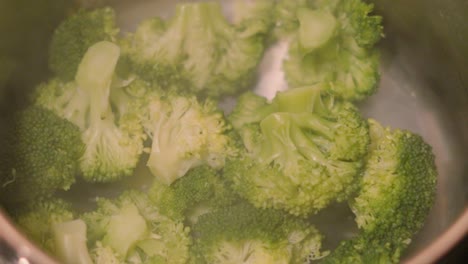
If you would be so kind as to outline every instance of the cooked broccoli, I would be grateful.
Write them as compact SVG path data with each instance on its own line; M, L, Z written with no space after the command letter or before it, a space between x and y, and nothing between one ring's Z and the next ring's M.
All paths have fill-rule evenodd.
M126 64L123 68L128 70L135 69L138 74L148 81L159 83L168 88L175 84L175 88L189 90L196 93L216 97L227 94L233 94L251 85L255 76L255 69L261 58L265 47L263 42L269 27L269 22L268 12L262 11L270 6L261 0L257 6L256 4L237 16L238 24L230 24L224 16L219 3L214 2L186 3L177 5L175 14L168 22L158 18L153 18L142 22L135 33L122 42ZM252 14L263 14L259 17L252 17Z
M361 118L356 108L348 103L336 101L332 98L321 94L321 87L304 87L277 94L273 102L277 111L265 117L259 116L259 120L236 129L243 139L246 150L242 155L229 161L224 170L226 177L232 181L235 190L258 207L282 209L296 215L305 215L316 212L335 200L340 201L346 199L356 188L357 177L362 166L362 160L367 152L369 138L367 122ZM245 108L243 104L238 104L237 109ZM252 100L241 100L241 103L248 103ZM240 123L245 123L250 120L244 119ZM235 114L243 110L235 110Z
M232 17L233 23L236 27L242 34L245 37L249 36L253 36L257 34L263 34L267 33L272 29L274 22L274 18L270 15L274 11L275 5L274 1L268 0L233 0L232 3Z
M154 263L154 261L161 261L159 263L186 263L188 256L191 240L189 236L189 229L184 226L182 222L173 220L168 217L161 214L144 193L135 191L130 191L121 195L118 199L114 201L102 198L98 200L98 210L85 214L81 217L88 224L88 243L90 246L93 257L102 261L105 260L117 259L121 262L128 261L134 263Z
M25 234L50 254L58 256L63 261L68 262L72 261L75 262L79 259L81 263L92 263L90 256L89 256L86 244L86 226L82 220L74 220L74 213L70 204L61 199L53 198L51 199L34 201L15 215L16 220L19 227Z
M374 47L382 35L381 16L369 15L374 7L359 0L323 0L311 2L301 1L294 4L290 1L284 0L279 3L277 8L280 37L287 39L290 45L289 56L284 62L284 70L286 74L286 78L290 86L295 87L320 83L329 84L325 88L336 96L348 100L361 100L373 93L377 87L379 79L379 52Z
M149 192L149 196L152 201L159 209L161 213L179 221L184 221L190 224L195 223L200 215L209 212L218 208L230 205L236 202L238 199L237 195L231 190L227 184L216 171L207 166L200 166L189 171L187 175L175 181L171 186L155 181Z
M145 136L137 118L121 118L117 121L112 109L110 99L111 82L114 74L114 70L120 53L119 47L112 43L103 41L95 44L89 48L80 64L74 82L65 83L55 79L43 84L37 89L36 104L51 110L59 116L67 119L78 126L81 131L82 140L86 146L84 154L80 159L80 165L84 178L89 181L104 182L112 181L131 174L136 165L143 150L143 141Z
M398 263L402 253L410 243L413 235L421 229L433 203L435 194L437 173L433 154L430 146L419 136L407 131L385 129L374 120L370 120L371 147L366 169L361 182L361 188L356 197L350 201L351 207L356 216L356 221L362 233L352 240L344 242L326 259L325 263ZM366 250L371 246L373 250Z
M244 202L230 207L225 207L201 216L197 224L193 227L194 239L193 255L195 263L302 263L323 257L326 253L320 252L322 237L315 228L305 221L272 209L257 209L248 203Z
M230 128L225 122L224 117L214 101L208 99L203 102L198 101L195 96L172 93L163 96L158 92L153 92L145 96L146 102L142 104L141 109L135 108L137 112L145 114L141 117L145 129L152 140L152 145L147 165L155 176L162 182L168 185L184 175L192 168L205 164L217 169L223 168L226 157L234 155L236 149L232 144L231 139L227 134Z
M67 82L73 80L77 71L81 61L90 46L99 41L115 41L119 30L116 26L114 9L108 8L102 8L90 11L83 9L69 17L59 25L52 38L49 54L49 67L61 80Z
M79 165L78 161L84 151L84 145L81 140L81 135L78 127L66 120L59 117L49 110L36 106L31 106L15 114L7 130L1 150L1 158L0 197L3 204L9 206L19 203L30 201L40 197L51 196L57 189L68 190L75 181L75 176L79 170Z

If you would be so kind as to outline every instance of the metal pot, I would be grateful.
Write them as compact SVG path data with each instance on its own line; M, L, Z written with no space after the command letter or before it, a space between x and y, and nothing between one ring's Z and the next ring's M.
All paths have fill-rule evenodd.
M397 0L391 1L375 0L376 13L383 15L386 35L380 45L382 50L382 80L379 92L361 106L365 113L387 125L411 130L422 135L433 147L439 172L437 200L424 228L415 238L404 258L406 263L427 263L434 262L458 242L468 231L468 41L468 2L464 0L415 0L411 1ZM47 78L47 44L54 27L72 9L78 4L71 1L51 0L38 1L18 0L0 0L0 54L12 60L12 74L6 89L2 89L0 95L0 119L24 104L24 94L39 82ZM0 263L54 263L51 259L20 234L5 212L0 211ZM176 1L164 0L160 1L140 0L133 1L117 0L81 0L80 4L90 6L109 4L117 9L122 30L131 30L143 18L155 15L169 15ZM43 2L53 1L54 5L45 6ZM271 68L263 68L271 77Z

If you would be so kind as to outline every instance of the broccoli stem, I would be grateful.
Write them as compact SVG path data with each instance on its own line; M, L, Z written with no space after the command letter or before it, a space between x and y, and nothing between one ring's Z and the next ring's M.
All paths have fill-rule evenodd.
M75 220L56 224L53 227L54 239L55 239L57 254L60 258L60 259L66 263L77 264L94 264L90 257L86 243L87 242L86 233L86 224L81 220Z
M95 125L101 123L103 118L103 114L109 115L110 111L110 104L109 99L111 82L118 59L120 55L120 48L116 45L110 42L103 41L96 44L89 48L78 69L76 77L76 81L80 89L84 91L88 96L90 100L89 125Z

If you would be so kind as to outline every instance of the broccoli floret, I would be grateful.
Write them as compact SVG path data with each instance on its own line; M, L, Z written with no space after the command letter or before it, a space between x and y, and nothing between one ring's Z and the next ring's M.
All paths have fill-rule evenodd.
M276 39L288 38L299 28L300 24L296 13L299 8L307 6L308 0L297 0L293 1L285 0L279 0L276 4L274 11L274 15L275 25L273 34Z
M305 215L316 212L325 207L331 202L347 199L357 186L356 182L363 163L363 159L367 152L369 141L368 126L366 121L361 118L356 108L349 103L336 101L329 97L322 96L320 87L305 87L291 90L278 94L273 103L278 110L256 123L249 124L237 130L243 139L246 149L243 155L232 159L227 163L224 171L226 176L233 184L233 188L242 196L258 207L282 209L296 215Z
M155 181L149 192L150 200L159 208L161 213L174 219L180 221L184 221L190 224L195 223L200 215L234 203L238 200L237 195L231 190L227 184L216 171L207 166L202 166L190 170L187 175L175 181L171 186Z
M346 263L349 259L353 263L398 263L403 252L409 244L414 234L421 229L434 201L437 173L433 154L430 146L419 136L407 131L385 129L374 120L370 120L371 146L366 169L361 182L361 188L357 195L350 203L352 209L356 216L356 221L361 231L356 238L344 242L326 259L325 263ZM371 246L373 250L366 250Z
M154 263L150 261L158 260L158 263L186 263L188 256L191 240L189 236L189 229L184 226L182 222L175 221L161 214L158 209L151 203L146 194L135 191L130 191L121 195L118 199L114 201L102 198L98 200L98 210L84 214L82 217L88 226L88 242L90 246L92 254L96 262L100 259L110 260L117 259L121 262L128 261L134 263Z
M287 3L278 3L278 12L281 20L279 24L283 26L280 31L289 30L289 34L285 34L290 44L289 56L284 62L284 70L286 74L286 78L290 86L295 87L320 83L329 84L325 88L336 96L348 100L361 100L370 95L376 90L379 79L379 52L374 47L382 35L381 16L368 15L374 7L359 0L322 0L308 3L304 1L295 4Z
M274 23L274 18L270 15L274 11L275 5L274 1L266 0L233 0L232 3L232 17L233 23L239 31L241 31L243 37L253 36L259 34L265 34L269 32L272 28Z
M84 145L81 140L81 134L78 127L66 120L57 116L53 112L38 106L31 106L14 115L5 135L1 150L1 160L0 197L4 205L12 206L13 204L30 201L40 197L50 196L57 190L68 190L75 181L75 176L79 170L78 161L84 152Z
M142 113L143 126L152 140L152 145L147 165L155 176L162 182L168 185L184 175L192 168L205 164L215 169L221 169L224 165L226 157L234 155L236 150L228 134L230 126L226 124L223 114L218 108L215 102L209 99L202 102L197 100L196 96L171 93L164 95L156 92L147 95L141 110L137 108L137 112Z
M126 69L136 69L137 73L146 80L158 83L169 89L173 88L189 90L198 94L216 97L227 94L233 94L248 87L254 81L255 69L261 58L265 47L263 42L267 30L265 17L253 18L250 14L263 10L263 6L255 6L244 14L239 16L239 25L229 23L223 14L219 3L213 2L203 2L199 3L186 3L177 5L175 15L168 21L163 21L159 18L153 18L142 23L134 34L123 42L126 65Z
M73 80L83 57L91 45L100 41L115 41L119 30L116 26L116 18L115 11L110 8L102 8L90 11L82 9L62 22L56 30L52 38L49 54L49 67L61 80L67 82Z
M280 211L258 209L246 202L204 214L193 228L194 240L193 254L196 263L305 263L309 260L321 258L325 253L320 252L322 237L315 228L311 226L304 220L295 218Z
M53 225L54 240L56 247L56 251L55 253L59 259L65 263L69 263L78 262L84 264L94 264L89 253L86 242L87 242L87 229L86 225L84 221L80 219L77 220L74 220L65 222L57 223Z
M267 99L249 91L239 96L237 100L237 106L229 116L229 120L234 128L238 129L248 124L255 123L260 121L267 116L273 112L277 112L277 108L275 104L268 103Z
M117 180L124 176L131 175L143 150L144 132L137 118L121 118L116 121L116 115L112 110L110 95L111 83L120 51L119 47L112 43L104 41L95 44L89 48L80 64L74 82L65 83L55 79L37 88L36 104L51 110L59 116L69 120L80 128L82 140L86 145L84 153L80 159L80 168L86 181L105 182Z
M63 200L55 198L50 198L48 199L43 199L29 203L26 207L22 207L21 209L14 213L14 217L18 226L29 238L35 242L45 250L50 253L55 254L56 250L56 245L54 239L54 225L74 220L74 213L70 204Z

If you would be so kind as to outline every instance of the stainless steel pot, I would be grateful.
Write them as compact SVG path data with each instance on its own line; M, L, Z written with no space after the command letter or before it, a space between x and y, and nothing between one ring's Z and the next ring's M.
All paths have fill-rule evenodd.
M386 125L409 129L422 135L433 147L436 154L439 177L437 200L425 227L415 238L404 259L408 263L433 263L468 232L468 38L468 0L396 0L392 1L375 0L376 12L384 16L386 37L381 43L382 55L382 79L380 91L360 107L368 116L376 118ZM0 94L0 117L4 117L23 104L26 92L37 83L47 78L46 62L48 41L54 26L77 4L63 0L29 1L25 0L0 0L0 54L14 60L14 69L7 86ZM0 263L52 263L51 259L23 237L9 220L6 213L0 211ZM157 15L169 15L176 1L138 0L133 1L117 0L82 0L80 4L91 6L110 4L117 9L122 30L132 30L141 18ZM256 87L266 93L281 87L272 77L278 74L270 64L264 64L262 69L264 78L272 78ZM44 8L43 2L56 1L54 8ZM270 50L269 56L276 57L282 48ZM228 7L229 1L224 2Z

